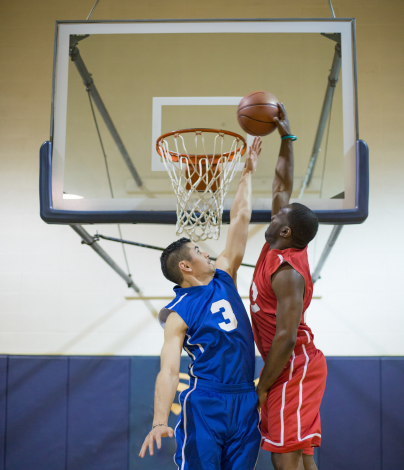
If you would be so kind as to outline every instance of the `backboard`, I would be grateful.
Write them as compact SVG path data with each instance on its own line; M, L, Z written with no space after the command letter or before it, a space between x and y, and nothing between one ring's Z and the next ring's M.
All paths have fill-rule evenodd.
M162 160L156 150L156 140L162 133L192 127L205 127L229 130L241 134L250 144L253 140L239 128L236 116L237 105L243 96L255 90L271 91L286 106L293 132L298 138L294 145L295 173L293 198L314 209L323 223L357 223L366 219L368 196L368 156L366 143L358 140L356 85L355 27L353 19L281 20L181 20L56 22L51 138L41 149L41 216L48 223L176 223L176 199ZM270 222L272 180L280 143L279 136L276 132L265 138L257 172L253 176L253 222ZM237 174L230 187L224 206L223 222L229 222L229 211L238 183ZM112 199L105 161L108 165L113 195ZM326 92L328 96L328 111L324 112Z

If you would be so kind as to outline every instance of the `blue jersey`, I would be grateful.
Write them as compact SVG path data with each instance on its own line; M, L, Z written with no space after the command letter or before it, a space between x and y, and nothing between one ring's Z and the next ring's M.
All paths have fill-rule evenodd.
M252 382L254 378L255 355L253 333L247 313L231 276L225 272L217 269L212 281L207 285L184 288L177 286L173 289L177 297L159 312L159 321L163 327L170 313L174 311L182 318L188 327L184 342L183 347L193 361L190 367L190 376L224 384L238 384Z

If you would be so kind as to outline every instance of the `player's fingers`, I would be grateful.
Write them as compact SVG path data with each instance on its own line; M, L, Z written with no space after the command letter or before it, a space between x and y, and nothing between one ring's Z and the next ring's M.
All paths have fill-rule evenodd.
M171 428L169 428L168 431L168 435L171 439L173 437L174 433L173 429Z
M281 120L285 120L286 118L286 111L284 106L283 103L279 103L279 115Z
M159 433L156 437L156 444L158 449L161 449L161 436Z
M287 114L286 109L283 103L281 103L281 108L283 116L283 119L287 119Z
M144 457L147 446L146 441L147 443L147 438L146 438L142 446L140 451L139 455L142 459Z
M149 447L148 445L149 449L149 454L152 456L154 452L154 438L152 437L150 438Z

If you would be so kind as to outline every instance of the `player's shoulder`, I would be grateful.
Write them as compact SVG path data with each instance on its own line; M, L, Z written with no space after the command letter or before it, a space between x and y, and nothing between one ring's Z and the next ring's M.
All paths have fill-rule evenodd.
M165 307L160 310L158 318L160 324L164 329L165 323L169 315L173 312L175 312L184 320L189 328L197 319L200 307L206 297L206 286L198 286L183 288L177 286L174 288L175 298L168 303Z
M218 269L218 267L215 272L215 274L214 279L219 280L232 280L232 278L230 274L226 271L222 269Z
M283 257L283 262L288 263L297 270L299 271L302 269L309 269L309 266L307 250L307 246L303 249L298 249L292 248L284 250Z
M189 305L189 292L182 292L186 289L174 288L175 296L173 300L172 300L164 307L159 311L158 318L160 325L164 328L169 315L173 312L179 313L181 317L183 317L179 312L184 311L182 310L188 309Z

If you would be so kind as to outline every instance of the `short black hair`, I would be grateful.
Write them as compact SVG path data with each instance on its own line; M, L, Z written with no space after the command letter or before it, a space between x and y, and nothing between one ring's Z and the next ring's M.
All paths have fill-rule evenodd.
M189 248L185 245L191 242L191 240L184 237L170 244L163 252L160 258L161 266L162 271L164 276L169 280L174 283L180 285L183 280L183 276L180 269L178 265L180 261L185 260L189 261L191 259L189 253Z
M306 206L299 203L292 203L291 206L292 210L287 213L289 227L292 232L292 237L294 245L296 245L300 248L305 248L308 244L315 236L317 234L319 223L316 214Z

